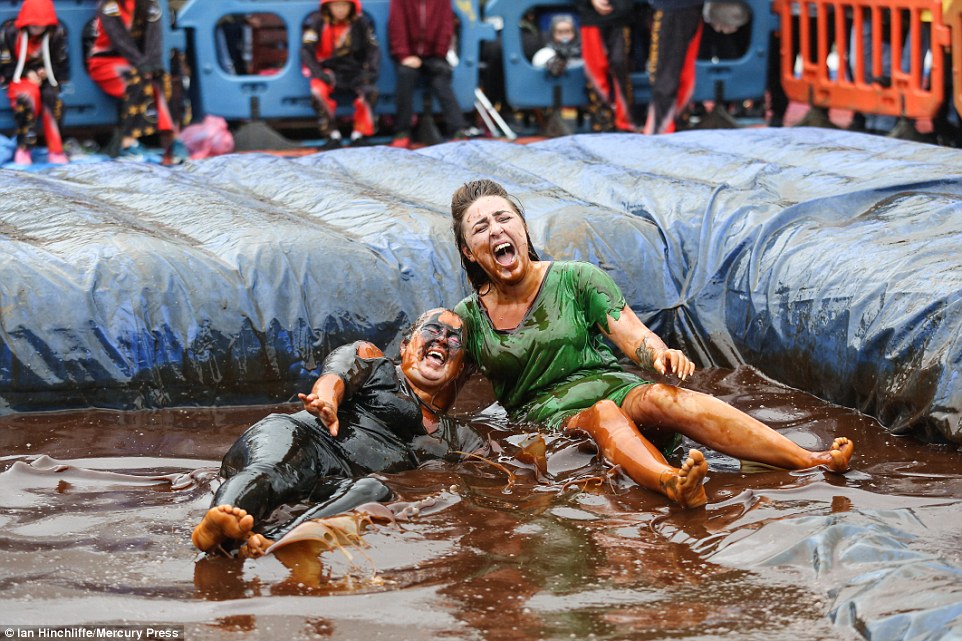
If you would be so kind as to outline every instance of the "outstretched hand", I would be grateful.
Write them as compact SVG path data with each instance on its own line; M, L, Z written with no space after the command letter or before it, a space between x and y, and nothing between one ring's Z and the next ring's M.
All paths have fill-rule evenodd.
M332 437L336 437L339 430L339 422L337 416L337 404L328 399L322 399L313 392L309 394L298 393L298 397L302 402L305 410L322 421Z
M693 362L679 350L673 349L663 349L655 352L652 364L653 369L661 375L673 374L683 381L694 373L695 367Z

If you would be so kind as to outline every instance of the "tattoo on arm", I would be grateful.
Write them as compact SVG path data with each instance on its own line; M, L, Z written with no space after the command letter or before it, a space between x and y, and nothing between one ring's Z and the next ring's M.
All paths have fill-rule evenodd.
M653 370L654 356L654 351L648 344L648 339L647 336L636 350L635 355L635 359L637 363L642 369Z

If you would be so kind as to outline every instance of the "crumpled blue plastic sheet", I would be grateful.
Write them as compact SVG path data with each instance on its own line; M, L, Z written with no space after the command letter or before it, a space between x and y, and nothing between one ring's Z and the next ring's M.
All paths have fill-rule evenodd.
M814 505L832 495L835 501L843 501L848 493L861 508L833 513L784 517L783 513L762 508L745 515L744 522L733 522L715 536L714 549L705 551L713 563L762 572L774 571L800 584L813 583L831 587L827 593L827 614L837 626L856 631L864 638L873 641L950 641L962 638L962 572L957 555L957 519L946 518L961 511L958 499L918 498L875 494L848 487L832 487L819 481L807 487L785 491L774 489L761 492L767 501L810 499Z
M92 405L121 408L282 401L309 387L321 359L333 346L362 337L395 350L400 332L426 307L455 304L468 290L450 232L449 196L463 181L483 177L499 181L523 201L535 245L546 258L588 260L609 271L646 324L703 366L750 364L779 381L875 416L892 432L962 442L962 294L961 151L871 136L815 129L702 131L655 137L621 134L573 136L526 145L477 140L408 151L386 148L347 149L298 158L256 154L222 156L172 169L138 163L87 163L32 173L0 170L0 406L17 411Z

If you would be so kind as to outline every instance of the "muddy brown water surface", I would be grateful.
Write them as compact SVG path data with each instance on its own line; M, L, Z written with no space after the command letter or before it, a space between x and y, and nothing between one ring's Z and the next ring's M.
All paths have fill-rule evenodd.
M581 441L549 437L547 479L514 456L523 436L494 431L505 452L492 462L436 463L386 478L400 501L436 500L401 526L375 525L365 533L366 549L326 552L316 561L285 565L272 556L250 561L200 557L190 545L190 531L208 507L220 457L246 427L271 411L293 411L297 406L120 412L94 411L0 416L0 624L41 625L147 622L184 625L188 639L782 639L906 638L921 629L933 638L962 632L955 608L962 600L962 532L962 456L954 446L924 444L886 434L873 419L768 381L750 368L701 370L686 386L720 396L809 448L825 448L835 435L848 435L857 443L853 469L843 476L816 469L789 471L741 467L738 461L709 451L708 507L689 511L669 507L663 499L606 470ZM463 394L456 411L467 416L489 407L488 389L476 380ZM496 410L480 421L504 425Z

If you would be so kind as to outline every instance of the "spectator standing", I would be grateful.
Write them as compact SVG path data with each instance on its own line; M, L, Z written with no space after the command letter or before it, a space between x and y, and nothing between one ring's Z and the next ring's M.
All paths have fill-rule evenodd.
M65 33L57 18L52 0L24 0L16 20L5 25L0 32L0 76L5 83L17 126L17 149L13 160L19 165L30 165L32 161L31 151L37 142L37 123L41 121L48 150L48 161L55 164L63 164L69 161L63 151L60 126L63 110L59 82L68 76L68 58Z
M372 107L377 98L376 84L379 71L380 48L370 21L363 13L360 0L320 0L320 10L308 16L302 38L301 61L304 73L310 80L312 103L316 111L321 135L328 139L328 147L340 146L342 136L336 125L336 110L339 100L349 100L354 108L353 130L350 136L351 145L374 134L375 127Z
M703 26L703 0L651 0L654 12L648 68L651 81L652 96L644 132L648 134L671 133L675 131L675 120L691 99L695 83L695 67Z
M163 64L162 13L158 0L99 0L96 12L96 35L86 64L91 77L105 93L121 101L120 122L122 138L120 156L132 159L144 159L144 149L140 142L141 138L158 132L164 152L163 164L175 164L186 160L186 150L177 138L174 124L168 104L171 92L171 82Z
M457 137L469 137L475 134L469 128L455 96L452 84L453 68L447 58L454 36L454 15L450 0L391 0L389 8L388 38L390 54L396 65L397 73L396 98L397 108L395 137L390 146L406 148L410 146L413 111L413 96L418 81L422 76L427 77L434 93L437 97L448 132Z
M582 52L587 80L587 89L593 131L636 131L631 116L632 93L629 72L630 31L634 21L634 0L575 0L579 11Z

